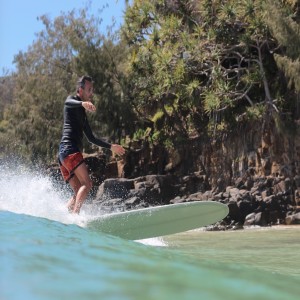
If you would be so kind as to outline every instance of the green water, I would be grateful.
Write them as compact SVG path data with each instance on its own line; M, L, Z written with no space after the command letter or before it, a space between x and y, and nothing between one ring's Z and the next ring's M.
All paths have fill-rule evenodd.
M46 219L6 212L0 212L0 252L1 258L0 299L113 299L285 299L298 299L300 278L298 253L299 249L299 228L294 229L232 232L191 232L158 239L148 240L143 243L129 241L95 232L73 225L68 225Z
M300 259L299 255L300 243L300 226L288 227L283 227L261 228L251 228L240 231L214 232L200 231L193 231L179 234L165 238L170 248L179 250L183 253L192 257L200 257L217 262L235 264L238 266L244 266L253 268L258 270L266 270L275 273L291 276L300 277Z
M146 300L200 300L239 300L243 299L298 300L300 292L300 227L285 227L226 232L214 232L194 231L161 238L146 240L141 242L131 241L107 235L77 226L91 217L91 213L84 206L80 217L71 216L66 209L67 196L56 190L48 178L19 171L13 175L7 168L2 172L0 166L0 300L58 300L62 299L83 300L87 299Z

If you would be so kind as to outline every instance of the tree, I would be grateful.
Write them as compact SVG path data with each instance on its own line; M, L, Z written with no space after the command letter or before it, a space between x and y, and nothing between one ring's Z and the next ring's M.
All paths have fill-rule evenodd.
M274 51L274 58L279 69L284 73L287 83L288 90L285 91L285 98L289 106L285 109L293 113L293 118L300 118L300 103L299 101L300 85L300 28L299 24L300 20L299 1L287 1L290 5L286 5L283 1L275 1L267 1L271 17L267 18L266 21L274 38L277 42L277 47Z
M133 105L139 115L154 122L155 131L151 133L161 141L172 138L172 142L183 140L192 135L201 134L215 135L219 132L229 129L246 120L263 118L265 123L269 123L280 110L280 103L271 91L278 89L279 78L271 49L275 49L277 44L271 36L265 20L267 12L264 1L230 1L212 0L194 1L168 0L144 1L137 0L127 9L123 34L131 50L131 57L129 65L129 74L131 85L130 93Z
M1 141L10 141L4 145L7 153L12 152L26 158L31 161L49 161L55 159L61 135L63 115L62 117L64 101L68 95L75 93L75 83L80 75L89 74L94 78L96 91L95 99L98 110L97 116L91 117L91 124L98 136L107 135L113 138L117 138L115 131L122 126L131 121L127 116L131 115L130 109L125 110L122 98L122 70L119 66L125 56L126 52L119 44L115 44L112 39L106 38L99 30L101 18L87 15L83 9L78 12L72 11L56 18L53 22L46 16L39 17L46 28L37 34L36 40L25 53L21 52L15 57L16 66L14 96L12 105L6 108L2 125Z

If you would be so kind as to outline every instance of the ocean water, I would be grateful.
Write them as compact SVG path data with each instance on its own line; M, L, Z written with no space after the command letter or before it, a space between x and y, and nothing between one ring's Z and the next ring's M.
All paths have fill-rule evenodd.
M49 178L21 167L12 172L6 166L0 166L0 300L87 299L157 299L161 300L186 299L203 299L207 300L222 299L238 300L243 299L269 299L288 300L299 299L300 289L300 227L253 228L241 231L217 232L208 232L201 229L169 236L139 241L130 241L87 229L83 224L97 213L88 206L84 207L79 216L70 215L65 208L69 195L52 184Z

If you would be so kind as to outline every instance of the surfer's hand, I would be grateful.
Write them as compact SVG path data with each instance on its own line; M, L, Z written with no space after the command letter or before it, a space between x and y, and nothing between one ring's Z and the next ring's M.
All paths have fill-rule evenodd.
M117 144L112 144L111 147L111 151L119 155L124 155L125 153L125 149L121 146Z
M88 111L92 112L96 111L96 107L94 106L92 102L91 102L85 101L87 102L82 102L82 106Z

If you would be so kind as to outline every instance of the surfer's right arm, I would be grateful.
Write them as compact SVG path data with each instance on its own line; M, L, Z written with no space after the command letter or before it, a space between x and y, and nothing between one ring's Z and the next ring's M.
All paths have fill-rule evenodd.
M69 108L75 108L83 106L86 110L93 112L97 109L95 107L91 102L85 101L81 101L80 97L79 99L71 97L68 97L65 102L65 106Z
M83 102L82 102L80 98L70 96L66 99L65 104L65 106L69 108L74 108L81 107Z

